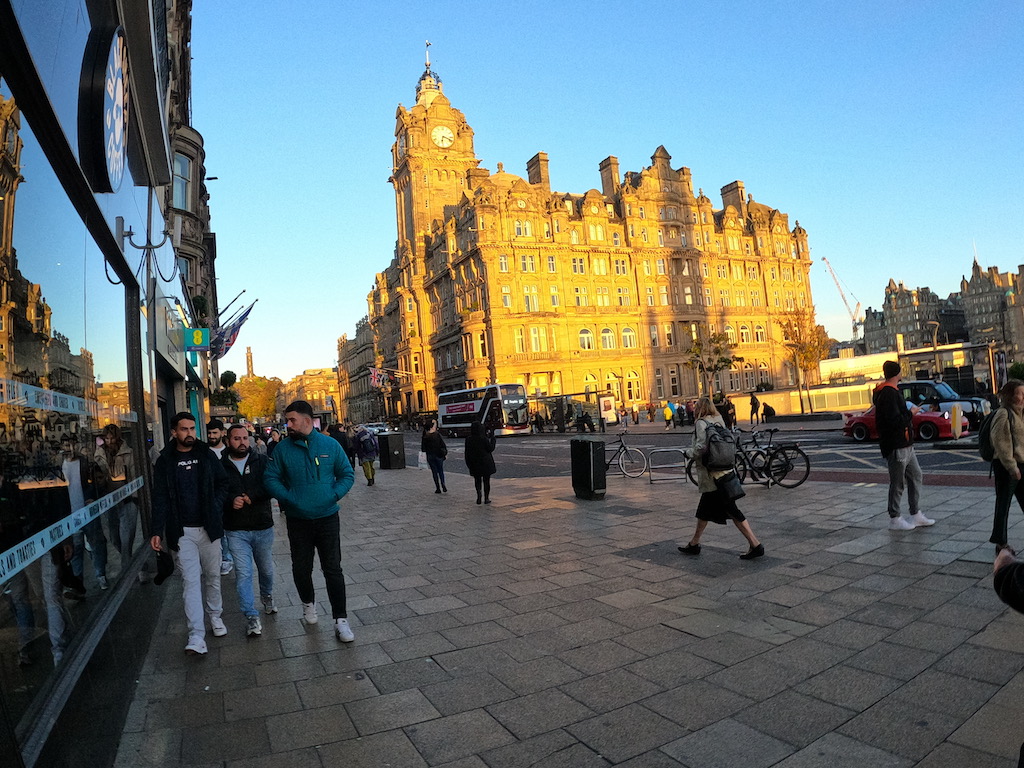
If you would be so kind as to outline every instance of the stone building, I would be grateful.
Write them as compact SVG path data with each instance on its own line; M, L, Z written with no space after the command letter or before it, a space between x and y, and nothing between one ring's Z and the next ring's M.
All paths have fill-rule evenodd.
M378 366L394 372L395 385L387 396L388 415L434 409L438 392L495 382L524 384L530 396L609 391L626 405L699 395L700 382L685 365L692 342L723 332L734 340L743 362L718 376L714 387L729 393L753 390L760 381L782 387L796 382L778 319L787 311L812 308L807 233L785 213L753 200L739 180L722 187L720 208L699 188L695 194L689 167L672 168L669 152L659 146L644 170L622 174L615 156L600 162L600 189L568 194L551 190L547 155L541 151L528 161L525 178L507 172L499 162L496 174L482 167L473 147L473 133L462 112L452 106L428 61L411 108L397 107L392 182L396 193L397 241L393 261L377 278L368 300Z
M971 340L977 342L993 342L998 350L1005 353L1013 360L1020 354L1024 324L1021 304L1018 299L1024 267L1018 267L1018 272L1001 272L994 266L983 270L975 259L970 277L962 277L961 292L967 328Z
M370 375L369 368L375 365L375 355L372 330L368 318L364 317L357 323L355 337L351 339L344 335L338 339L339 383L339 420L350 423L360 423L376 421L381 417L381 390L370 386Z
M897 346L897 335L902 336L903 348L920 348L931 344L933 331L932 322L939 322L940 311L945 309L948 315L952 297L944 301L927 287L910 288L891 279L885 289L885 296L882 309L876 310L869 307L865 312L864 329L865 352L869 354L895 350Z
M309 369L289 380L284 386L284 395L283 399L286 404L298 400L304 400L310 403L315 411L325 411L337 414L337 404L339 400L338 377L338 368L324 368L322 369Z

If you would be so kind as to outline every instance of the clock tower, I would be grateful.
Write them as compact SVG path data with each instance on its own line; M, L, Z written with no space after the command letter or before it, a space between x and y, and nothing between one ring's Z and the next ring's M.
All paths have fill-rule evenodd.
M473 149L473 131L467 124L462 112L452 107L443 90L440 78L431 69L428 50L425 69L416 86L416 104L409 110L400 104L396 113L396 140L393 146L393 171L391 179L396 193L397 237L397 254L409 249L411 258L422 258L424 238L429 234L434 223L443 221L446 206L456 205L467 188L466 171L479 165Z

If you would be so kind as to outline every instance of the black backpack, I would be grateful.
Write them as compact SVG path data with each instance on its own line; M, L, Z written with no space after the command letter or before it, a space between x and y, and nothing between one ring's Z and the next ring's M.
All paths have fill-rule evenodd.
M990 463L995 460L994 449L991 439L991 426L995 416L999 409L996 409L986 416L981 425L978 434L978 440L979 452L983 460ZM1012 420L1013 416L1012 412L1008 411L1007 416L1008 420ZM1011 421L1010 426L1012 440L1012 432L1013 426Z
M735 434L723 426L714 422L706 421L706 445L701 460L706 469L718 471L722 470L733 469L737 450L737 439Z

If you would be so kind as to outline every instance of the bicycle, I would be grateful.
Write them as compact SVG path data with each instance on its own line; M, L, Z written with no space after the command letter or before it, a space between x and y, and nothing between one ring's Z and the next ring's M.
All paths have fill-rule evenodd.
M648 467L648 461L646 455L639 449L626 446L622 437L629 432L623 429L617 436L617 448L608 459L608 447L606 446L605 454L606 458L606 472L616 461L619 471L625 476L635 478L642 476Z
M739 435L735 465L735 471L741 482L746 482L748 475L752 481L764 483L769 486L773 483L785 488L795 488L802 484L809 476L810 464L807 454L795 443L773 445L774 436L779 430L775 428L747 433L737 427L733 430ZM692 457L686 466L686 473L691 482L697 484L694 466L697 458ZM750 434L751 442L744 446L742 438L743 434ZM767 444L761 446L760 435L768 434Z

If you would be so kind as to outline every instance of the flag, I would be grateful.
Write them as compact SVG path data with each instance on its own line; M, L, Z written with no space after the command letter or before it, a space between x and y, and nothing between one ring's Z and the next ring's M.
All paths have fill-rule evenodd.
M211 360L219 360L227 354L235 342L242 326L247 319L256 302L248 306L236 319L227 325L218 327L211 332Z

